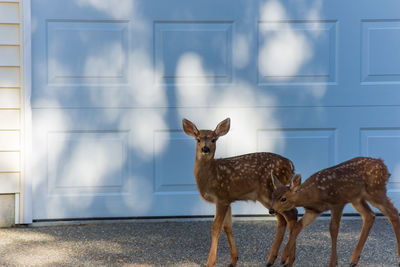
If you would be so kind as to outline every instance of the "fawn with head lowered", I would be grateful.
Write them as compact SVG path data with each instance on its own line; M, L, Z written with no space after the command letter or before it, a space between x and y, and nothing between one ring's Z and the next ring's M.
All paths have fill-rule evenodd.
M301 177L297 174L292 180L290 186L284 186L272 173L271 178L274 183L273 203L269 213L282 212L301 206L305 208L305 214L296 224L292 229L286 246L288 250L295 246L296 238L302 229L313 222L323 211L331 210L331 219L329 228L331 237L331 253L329 267L337 266L337 238L342 214L344 207L347 203L351 203L355 210L362 216L363 224L358 242L353 251L350 261L350 266L357 266L361 253L375 219L375 215L367 203L368 202L381 211L389 220L392 225L396 236L398 254L400 257L400 226L399 215L397 210L387 196L386 191L386 185L390 175L387 168L382 160L378 159L363 157L358 157L332 167L317 172L301 184ZM285 263L290 266L289 260Z
M185 133L195 138L197 143L195 160L194 173L198 189L202 198L209 202L215 203L216 207L216 213L212 225L212 241L207 264L208 267L213 266L216 259L217 247L219 235L223 227L229 243L231 257L229 266L236 266L238 255L232 232L232 226L231 203L240 200L246 200L259 201L267 208L271 208L271 200L273 188L269 175L272 172L281 182L285 184L289 182L294 173L294 167L290 160L276 154L270 153L254 153L228 158L214 159L216 148L216 142L218 138L228 133L230 126L230 119L228 118L218 124L215 130L198 130L194 124L188 120L183 119L183 128ZM267 261L267 266L272 266L276 258L286 230L286 224L290 228L297 220L297 210L293 208L276 215L277 219L277 231Z

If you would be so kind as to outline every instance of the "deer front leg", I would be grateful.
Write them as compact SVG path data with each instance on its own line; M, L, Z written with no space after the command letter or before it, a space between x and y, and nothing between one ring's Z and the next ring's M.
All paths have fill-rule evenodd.
M344 206L338 206L331 210L331 218L329 230L330 230L331 242L331 251L329 267L335 267L337 264L337 238L340 225L340 221L341 219Z
M289 235L290 233L296 224L297 222L298 212L296 208L293 209L285 212L284 211L284 216L286 221L287 221L289 231ZM295 260L296 246L295 242L291 251L288 251L286 245L284 248L281 254L281 264L284 264L287 258L289 261L289 265L292 266Z
M226 234L229 243L231 258L229 267L233 267L237 265L236 264L238 260L238 254L233 235L232 228L232 220L231 207L229 206L227 211L225 217L223 224L224 230Z
M277 228L274 240L270 250L269 257L268 257L266 266L269 267L273 265L278 254L279 250L280 247L284 237L284 234L286 230L286 226L287 224L285 219L282 215L278 214L276 214L277 224Z
M285 251L290 255L286 257L286 258L284 266L287 267L292 266L293 262L290 261L296 257L292 254L296 252L295 251L296 241L297 237L302 230L303 229L313 222L316 218L320 216L320 213L317 213L306 209L306 211L302 218L297 222L291 228L289 232L289 239L285 247L283 252L286 252Z
M216 212L212 225L211 236L212 234L211 246L206 267L210 267L214 266L216 260L216 256L219 236L222 229L223 222L229 207L229 204L217 203L216 206Z

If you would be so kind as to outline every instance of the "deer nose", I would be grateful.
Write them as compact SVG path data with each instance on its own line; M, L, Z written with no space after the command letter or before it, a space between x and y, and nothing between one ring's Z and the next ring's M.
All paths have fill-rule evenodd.
M269 211L270 214L273 215L275 214L275 210L272 208L270 208Z
M202 149L202 152L205 153L209 153L210 152L210 148L208 146L204 146Z

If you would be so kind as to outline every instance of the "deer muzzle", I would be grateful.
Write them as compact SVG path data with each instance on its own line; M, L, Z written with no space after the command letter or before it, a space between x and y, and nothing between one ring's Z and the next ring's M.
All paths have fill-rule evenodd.
M210 153L210 148L208 146L204 146L204 148L203 146L201 150L202 152L203 153L207 154Z
M274 215L275 214L275 210L272 208L269 209L269 214Z

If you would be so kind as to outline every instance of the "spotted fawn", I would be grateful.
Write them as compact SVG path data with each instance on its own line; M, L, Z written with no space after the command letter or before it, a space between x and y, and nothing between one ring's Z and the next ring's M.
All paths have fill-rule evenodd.
M185 133L195 138L197 144L194 169L194 174L200 194L203 199L216 204L216 213L212 225L212 241L207 263L208 267L213 266L215 262L219 235L223 227L229 243L231 257L229 266L236 266L238 258L238 254L232 232L232 226L231 203L235 201L244 200L260 201L267 209L271 207L271 201L273 189L272 181L269 177L271 171L281 183L285 184L289 182L294 173L294 167L291 161L279 155L271 153L254 153L228 158L214 159L216 148L216 142L218 138L228 133L230 126L230 119L228 118L218 124L215 130L198 130L194 124L187 119L183 119L183 129ZM297 209L294 207L290 209L276 214L277 222L277 229L275 238L273 242L267 262L267 266L272 266L276 258L284 236L287 224L289 229L297 222Z

